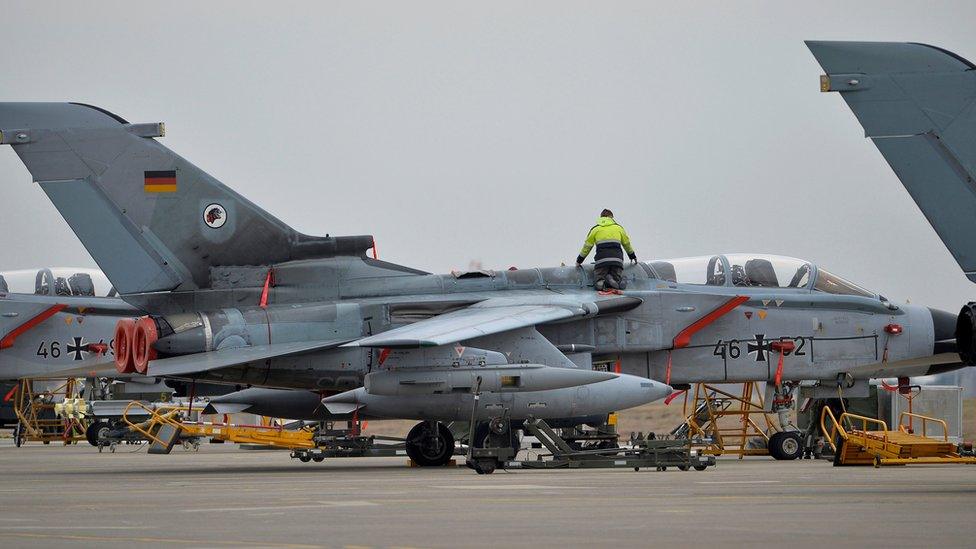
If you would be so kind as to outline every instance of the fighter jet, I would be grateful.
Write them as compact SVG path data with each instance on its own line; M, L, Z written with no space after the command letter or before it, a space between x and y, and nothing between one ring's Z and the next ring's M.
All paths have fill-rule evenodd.
M777 401L786 401L799 380L820 381L827 396L835 396L839 383L851 392L865 391L868 378L914 376L963 366L954 351L956 316L916 305L896 304L807 261L760 254L728 254L637 263L624 270L628 289L620 294L595 291L592 266L465 272L437 275L369 257L372 236L316 237L300 234L161 144L162 123L133 124L103 109L77 103L0 103L0 143L10 145L127 302L144 314L136 320L122 319L116 329L114 357L117 370L174 378L335 393L321 401L329 412L422 420L408 435L408 453L419 464L434 465L450 460L451 433L437 421L460 419L583 418L649 402L691 382L767 381L776 387ZM773 437L771 444L796 450L799 436L788 431Z
M105 276L99 270L61 267L32 270L8 271L0 273L0 380L15 380L25 378L63 377L68 374L86 377L88 369L102 362L110 350L116 324L120 318L136 315L139 311L118 297Z

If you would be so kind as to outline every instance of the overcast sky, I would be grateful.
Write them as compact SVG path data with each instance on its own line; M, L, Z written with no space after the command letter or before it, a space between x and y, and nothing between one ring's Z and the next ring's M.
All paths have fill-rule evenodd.
M971 2L663 3L493 3L476 7L458 2L327 3L54 3L5 1L0 9L0 101L76 101L97 104L133 122L166 122L163 143L297 229L310 234L374 234L383 259L442 273L479 259L488 268L547 266L572 261L601 208L612 208L643 259L755 250L809 259L893 299L956 310L976 293L838 94L819 94L819 68L803 39L914 41L937 45L976 59L976 4ZM95 265L9 147L0 147L0 270L52 265Z

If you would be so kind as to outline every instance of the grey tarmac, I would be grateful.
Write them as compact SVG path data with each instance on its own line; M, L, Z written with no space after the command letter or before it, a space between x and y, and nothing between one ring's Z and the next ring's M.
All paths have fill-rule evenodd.
M718 465L704 472L611 470L501 471L483 477L464 467L410 468L404 458L357 458L302 464L281 451L247 451L231 445L203 445L198 453L178 450L163 456L148 455L138 446L121 446L116 454L100 453L88 446L45 446L34 443L19 449L4 439L0 443L0 536L4 547L109 547L135 545L209 547L519 547L711 545L735 547L758 544L800 546L896 546L919 545L965 546L972 543L976 468L963 466L868 468L837 468L824 461L775 462L766 458L720 459Z

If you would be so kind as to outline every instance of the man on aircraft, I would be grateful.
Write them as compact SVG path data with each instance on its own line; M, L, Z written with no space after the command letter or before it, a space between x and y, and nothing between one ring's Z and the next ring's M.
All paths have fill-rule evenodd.
M591 228L576 262L580 266L593 247L596 246L595 257L594 286L599 291L614 289L618 290L624 288L626 284L622 276L623 266L623 252L626 252L632 263L636 263L636 254L631 245L630 239L624 228L614 221L612 211L604 208L596 225Z

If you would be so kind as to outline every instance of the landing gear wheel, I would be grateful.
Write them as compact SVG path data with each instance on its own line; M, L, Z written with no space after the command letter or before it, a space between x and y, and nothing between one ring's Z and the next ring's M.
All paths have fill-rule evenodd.
M768 444L769 453L775 460L795 460L802 454L803 448L801 433L793 431L774 433L770 438Z
M411 429L406 438L406 452L409 458L419 466L443 466L449 464L454 452L454 438L449 429L441 423L424 421L416 425Z
M110 428L107 422L97 421L90 424L86 430L85 434L86 438L90 445L97 447L99 446L99 440L107 437Z

